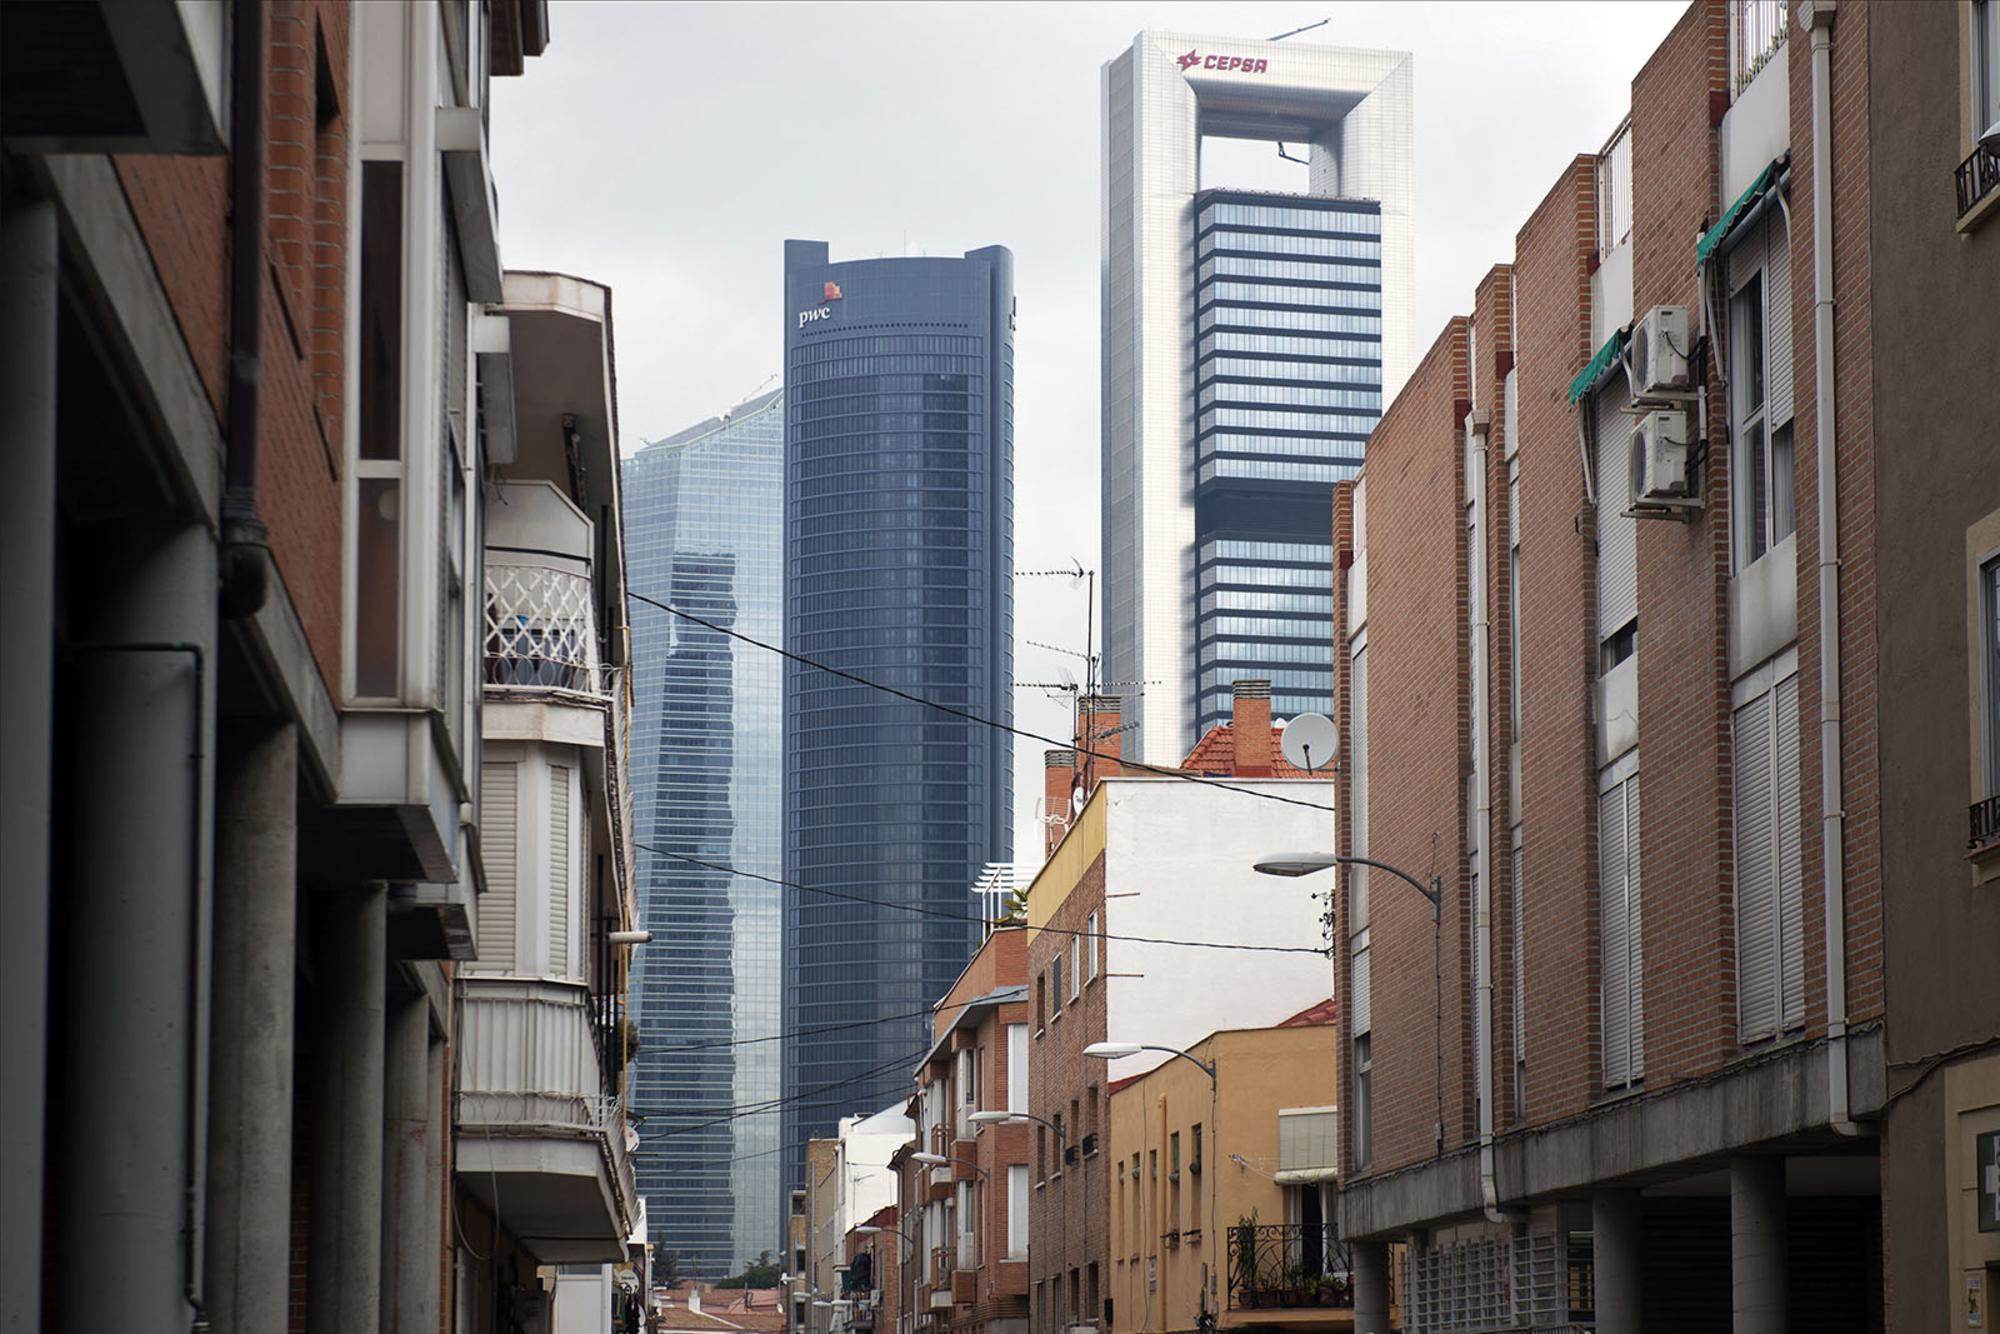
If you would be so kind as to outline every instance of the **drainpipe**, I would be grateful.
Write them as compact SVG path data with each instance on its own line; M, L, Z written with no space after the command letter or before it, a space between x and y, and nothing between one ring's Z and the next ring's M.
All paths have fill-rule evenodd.
M266 596L269 547L267 528L259 516L256 497L266 201L265 158L265 26L262 0L238 0L233 9L230 193L230 382L226 428L225 486L221 512L220 608L223 619L236 620L255 614Z
M1473 465L1471 481L1475 535L1470 556L1471 651L1475 701L1474 796L1477 849L1475 859L1475 1012L1477 1112L1481 1201L1487 1217L1496 1223L1513 1221L1499 1206L1493 1144L1493 1002L1490 852L1491 817L1490 676L1490 629L1486 555L1490 517L1488 485L1490 414L1476 410L1467 417L1466 432Z
M1832 5L1824 0L1802 0L1798 8L1799 21L1810 29L1812 82L1815 398L1819 621L1821 810L1828 1040L1828 1120L1833 1129L1848 1136L1863 1133L1851 1118L1847 1060L1844 893L1839 574L1835 402L1830 77Z

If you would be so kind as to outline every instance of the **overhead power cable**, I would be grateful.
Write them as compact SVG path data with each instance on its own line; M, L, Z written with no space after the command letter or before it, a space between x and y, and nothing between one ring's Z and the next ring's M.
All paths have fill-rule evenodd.
M712 631L775 654L787 660L918 705L1022 739L1037 741L1051 747L1074 750L1078 755L1119 764L1125 769L1196 783L1206 787L1235 792L1255 798L1332 813L1331 805L1230 783L1185 770L1140 763L1115 754L1076 745L1076 738L1066 740L1028 731L954 706L936 702L915 694L815 660L761 640L658 599L628 589L628 596L633 600L677 616Z
M968 1001L937 1005L923 1010L843 1023L812 1026L780 1033L748 1038L722 1039L648 1048L652 1052L685 1052L752 1045L874 1026L915 1018L929 1017L947 1010L963 1008L983 1002L983 997Z
M841 1088L864 1082L900 1068L908 1069L928 1052L929 1047L902 1057L896 1058L854 1076L793 1094L763 1102L726 1108L714 1108L672 1112L660 1110L635 1109L648 1123L637 1128L642 1137L656 1140L690 1133L756 1115L765 1115L790 1103L795 1103ZM708 1116L713 1118L693 1125L653 1130L650 1122L694 1115Z
M950 920L989 924L987 918L919 904L898 902L806 885L790 880L737 869L726 864L675 852L636 840L633 845L638 849L722 873L733 874L806 893ZM1092 938L1177 947L1268 953L1297 953L1325 956L1326 948L1318 947L1201 941L1099 932L1043 925L1026 930L1072 937Z

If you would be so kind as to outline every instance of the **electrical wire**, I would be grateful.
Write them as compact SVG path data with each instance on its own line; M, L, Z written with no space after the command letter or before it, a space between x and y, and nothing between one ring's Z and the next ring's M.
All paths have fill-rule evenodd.
M929 1017L944 1011L985 1003L984 997L967 1001L937 1005L928 1009L838 1024L819 1025L760 1037L716 1040L649 1048L656 1052L680 1052L744 1046L868 1027L915 1018Z
M633 845L639 849L722 873L739 875L797 891L951 920L990 924L986 918L912 903L902 903L805 885L790 880L737 869L725 864L674 852L635 840ZM1049 934L1180 947L1267 953L1297 953L1325 956L1326 948L1187 940L1089 931L1044 925L1025 929Z
M830 1091L866 1081L897 1069L907 1069L930 1051L927 1047L845 1079L764 1102L719 1108L697 1109L675 1112L639 1109L648 1122L690 1116L711 1116L715 1118L690 1126L682 1126L652 1131L645 1124L638 1128L643 1137L650 1134L653 1139L669 1138L756 1115L763 1115L783 1107Z
M1153 776L1173 778L1270 801L1332 813L1332 805L1237 785L1181 769L1140 763L1117 754L1076 746L1076 737L1066 740L1027 731L954 706L943 704L818 661L761 640L639 592L628 590L629 599L667 612L725 636L775 654L787 660L918 705L1022 739L1036 741L1052 747L1074 750L1080 756L1111 762Z

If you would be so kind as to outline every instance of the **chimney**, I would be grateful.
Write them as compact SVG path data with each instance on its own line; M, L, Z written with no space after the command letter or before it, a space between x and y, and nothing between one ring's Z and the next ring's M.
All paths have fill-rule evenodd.
M1062 839L1072 816L1071 797L1072 789L1078 778L1076 751L1067 748L1044 750L1044 813L1047 818L1044 828L1044 859L1048 858Z
M1122 773L1122 768L1117 761L1122 754L1121 697L1114 695L1091 695L1080 698L1078 751L1095 752L1095 756L1080 754L1081 767L1092 776L1088 786L1094 786L1094 781Z
M1269 680L1247 679L1234 682L1232 730L1234 744L1234 774L1243 777L1270 777L1274 774L1270 693L1271 689Z

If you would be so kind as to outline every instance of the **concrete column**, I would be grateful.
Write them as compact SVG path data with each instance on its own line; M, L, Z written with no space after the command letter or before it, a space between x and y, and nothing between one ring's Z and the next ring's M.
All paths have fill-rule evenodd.
M1787 1202L1784 1159L1779 1156L1735 1159L1730 1163L1733 1327L1735 1334L1784 1334L1788 1327L1787 1253Z
M370 1334L380 1328L382 1308L386 942L386 887L378 881L325 896L324 939L317 955L313 1173L311 1188L311 1249L308 1278L307 1327L309 1334Z
M129 521L98 526L77 556L74 636L75 734L71 865L63 915L60 1029L62 1084L50 1116L60 1119L57 1300L57 1329L96 1332L106 1320L105 1297L114 1296L118 1321L135 1330L185 1329L199 1297L207 1034L205 1000L208 917L210 761L216 602L216 549L206 529ZM104 1257L118 1256L116 1294L104 1291Z
M431 1173L432 1142L442 1133L432 1120L429 1008L422 995L395 1001L387 1017L384 1189L386 1212L382 1238L383 1328L386 1334L434 1334L437 1329L441 1257L435 1188Z
M8 633L0 638L0 732L5 734L7 759L0 776L0 864L7 876L0 903L0 1080L0 1178L9 1183L0 1200L0 1332L26 1334L39 1328L49 937L49 867L56 487L57 226L53 204L28 202L8 207L0 221L0 451L0 585L6 588Z
M207 1310L216 1334L282 1329L288 1319L297 921L297 729L293 724L244 719L219 727L216 830L216 874L208 1199Z
M1637 1190L1600 1190L1592 1196L1594 1290L1597 1328L1608 1331L1640 1330L1642 1317L1642 1207Z
M1355 1300L1353 1334L1389 1334L1391 1298L1387 1244L1376 1242L1354 1242L1351 1247L1353 1289Z

